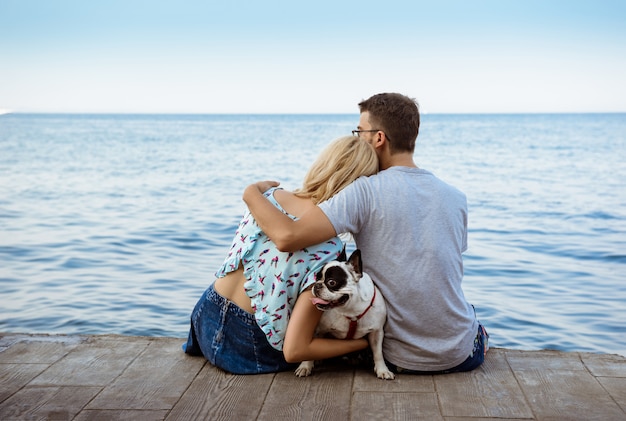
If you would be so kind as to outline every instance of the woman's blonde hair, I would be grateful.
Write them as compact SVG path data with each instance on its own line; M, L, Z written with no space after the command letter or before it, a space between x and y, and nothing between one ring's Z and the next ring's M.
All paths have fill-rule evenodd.
M294 191L296 196L310 198L316 204L325 201L340 191L359 177L372 175L378 172L378 160L374 149L365 141L353 136L345 136L332 141L320 154L309 169L304 179L302 187Z

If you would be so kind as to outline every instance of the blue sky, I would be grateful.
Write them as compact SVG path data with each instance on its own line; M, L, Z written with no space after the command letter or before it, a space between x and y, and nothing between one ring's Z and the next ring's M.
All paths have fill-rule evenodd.
M396 91L417 98L424 112L626 112L626 0L554 1L368 1L318 0L314 2L240 0L172 1L116 0L98 1L68 0L0 0L0 108L23 112L270 113L358 113L357 102L377 92Z

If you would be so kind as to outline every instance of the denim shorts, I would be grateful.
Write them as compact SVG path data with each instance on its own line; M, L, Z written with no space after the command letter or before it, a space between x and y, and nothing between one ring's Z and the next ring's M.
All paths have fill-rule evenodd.
M421 371L406 369L396 366L388 362L387 363L391 371L396 373L411 374L442 374L471 371L480 366L484 362L484 358L488 349L489 349L488 342L489 335L483 325L479 323L477 334L474 340L474 347L468 358L462 363L455 367L449 369L437 371Z
M293 369L295 365L286 362L282 352L275 349L270 345L264 333L257 324L254 316L218 294L211 285L205 292L196 305L191 316L191 324L187 343L183 345L183 350L190 355L203 356L212 364L224 370L234 374L256 374L276 372Z

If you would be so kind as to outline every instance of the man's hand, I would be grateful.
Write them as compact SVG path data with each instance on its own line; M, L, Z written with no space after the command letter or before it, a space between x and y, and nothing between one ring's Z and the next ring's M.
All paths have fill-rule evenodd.
M276 181L266 180L264 181L259 181L247 187L249 188L253 187L255 188L261 193L263 193L273 187L278 187L280 183Z
M250 185L244 190L243 199L261 229L274 243L280 251L292 252L328 240L336 235L334 228L322 210L316 206L304 213L297 221L293 220L270 202L263 194L267 190L272 187L277 187L280 183L273 181L261 181Z

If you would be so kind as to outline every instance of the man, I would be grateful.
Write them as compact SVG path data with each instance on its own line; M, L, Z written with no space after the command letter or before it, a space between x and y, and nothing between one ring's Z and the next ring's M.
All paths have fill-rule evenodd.
M467 249L467 207L465 195L415 164L413 157L420 121L418 105L413 99L396 93L382 93L360 102L360 118L358 129L352 132L376 150L381 171L375 175L358 179L332 198L309 211L296 222L285 216L267 201L262 192L279 183L268 181L256 183L246 188L243 199L264 232L284 251L294 251L326 240L340 233L351 232L361 253L365 271L369 273L386 299L388 310L383 353L393 371L408 373L440 373L472 370L482 364L486 347L486 332L476 319L473 307L465 299L461 286L463 271L462 253Z

